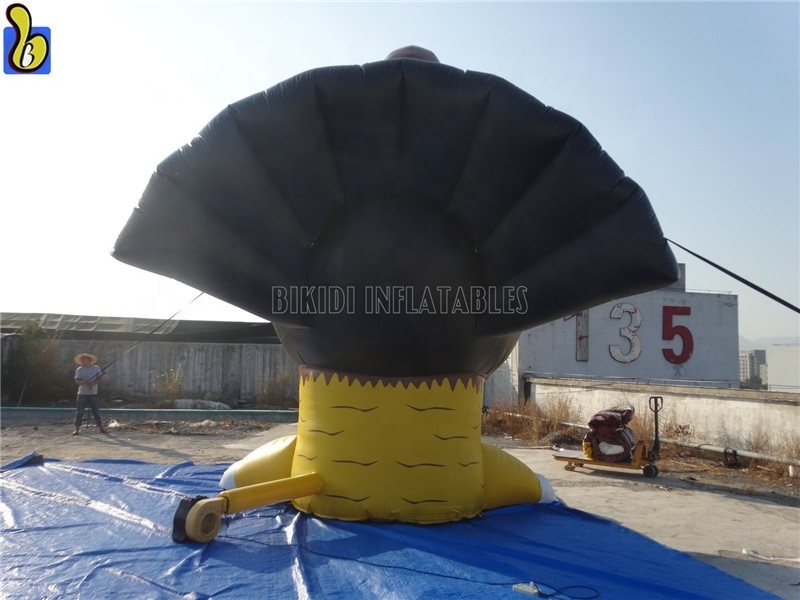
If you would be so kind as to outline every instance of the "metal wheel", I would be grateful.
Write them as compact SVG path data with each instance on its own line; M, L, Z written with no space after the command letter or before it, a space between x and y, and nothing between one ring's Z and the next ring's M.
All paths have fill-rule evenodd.
M658 476L658 469L656 465L652 464L648 464L643 468L643 472L644 476L650 478Z
M565 470L570 471L574 471L576 467L576 465L572 463L567 463L564 467Z

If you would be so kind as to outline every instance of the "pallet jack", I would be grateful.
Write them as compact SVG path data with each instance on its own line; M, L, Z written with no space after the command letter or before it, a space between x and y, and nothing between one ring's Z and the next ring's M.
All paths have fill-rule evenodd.
M649 401L649 408L654 414L654 437L651 444L643 440L639 440L632 451L632 456L630 462L613 462L590 459L581 451L559 449L553 456L555 460L566 462L565 470L574 471L576 467L602 467L633 470L642 470L645 477L656 477L659 471L655 463L660 457L660 447L658 415L663 405L663 396L650 396Z

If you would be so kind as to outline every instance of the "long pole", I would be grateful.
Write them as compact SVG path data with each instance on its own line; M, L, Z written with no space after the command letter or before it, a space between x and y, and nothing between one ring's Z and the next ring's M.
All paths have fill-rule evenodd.
M109 363L102 367L100 372L92 376L86 383L91 383L97 376L104 374L108 368L120 360L134 349L147 340L141 340L129 348L118 357ZM168 318L156 326L153 330L148 333L148 335L154 334L187 308L194 302L202 296L206 292L201 292L188 303Z

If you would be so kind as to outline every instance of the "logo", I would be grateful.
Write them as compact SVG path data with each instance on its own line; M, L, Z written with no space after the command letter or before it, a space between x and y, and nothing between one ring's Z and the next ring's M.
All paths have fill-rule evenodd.
M50 57L51 35L49 27L33 27L30 11L23 4L11 4L6 11L6 17L11 26L3 29L4 73L9 74L50 74Z
M333 314L398 315L445 315L524 314L528 310L526 286L497 286L479 287L425 286L421 288L410 286L380 286L366 285L359 294L355 286L272 286L272 307L275 314L300 314L329 315Z

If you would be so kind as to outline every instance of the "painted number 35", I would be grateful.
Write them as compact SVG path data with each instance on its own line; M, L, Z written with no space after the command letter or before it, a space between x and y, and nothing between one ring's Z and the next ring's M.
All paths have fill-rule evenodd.
M662 340L671 341L680 338L681 351L677 353L671 348L662 348L662 354L667 361L674 364L681 364L687 362L691 357L694 345L692 334L687 326L674 323L675 318L679 316L689 316L692 308L683 306L664 306L662 313ZM630 317L628 325L619 329L619 335L628 340L628 351L624 353L619 345L609 345L609 351L613 359L622 363L628 363L637 359L641 353L641 342L636 333L641 325L642 318L640 313L636 307L628 303L621 303L614 306L609 317L613 319L621 319L626 312Z

